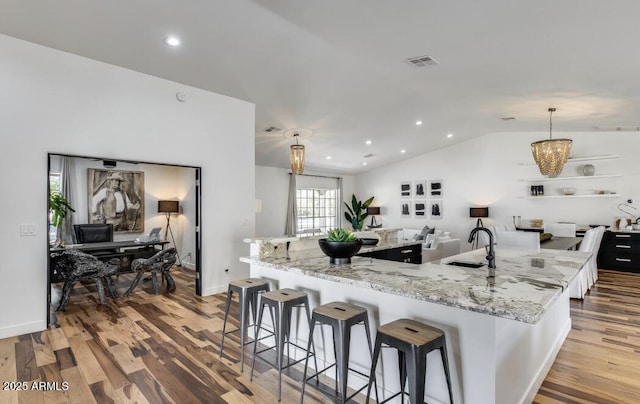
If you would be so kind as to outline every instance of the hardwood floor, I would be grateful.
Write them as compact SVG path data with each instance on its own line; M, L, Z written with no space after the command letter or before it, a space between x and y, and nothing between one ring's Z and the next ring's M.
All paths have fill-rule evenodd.
M238 334L232 334L226 339L224 357L219 359L219 351L225 294L200 298L194 295L193 272L175 269L174 274L178 288L175 294L150 295L151 284L147 282L128 298L109 299L106 305L97 305L97 293L93 285L77 286L65 311L58 313L59 328L0 340L0 381L22 383L2 386L0 403L198 403L254 403L277 402L277 372L268 364L258 361L253 382L249 380L249 367L240 373ZM536 398L535 403L640 403L640 275L601 271L599 281L583 302L572 301L573 328ZM283 403L299 403L301 373L297 367L283 375ZM306 403L332 402L330 382L322 393L313 387L307 388ZM121 276L117 283L120 294L128 288L132 275ZM232 326L237 327L237 320L230 320Z

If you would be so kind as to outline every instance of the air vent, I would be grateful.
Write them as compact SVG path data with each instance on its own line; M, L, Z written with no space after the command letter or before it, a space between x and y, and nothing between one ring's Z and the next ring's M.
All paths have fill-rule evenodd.
M368 154L367 154L362 157L367 158L375 157L375 154L370 153Z
M271 126L267 128L263 131L270 133L274 132L278 132L282 130L282 129L279 128L274 126Z
M500 119L504 121L509 121L516 120L516 118L514 117L501 117Z
M610 125L606 126L594 126L594 130L599 131L619 131L636 132L640 132L640 125Z
M414 57L406 59L407 63L408 62L415 67L422 67L439 65L440 63L434 58L428 55Z

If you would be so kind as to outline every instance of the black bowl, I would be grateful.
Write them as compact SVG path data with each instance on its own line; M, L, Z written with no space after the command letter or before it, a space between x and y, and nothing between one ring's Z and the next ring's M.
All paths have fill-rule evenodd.
M361 238L362 244L363 246L374 245L375 245L380 241L376 238Z
M319 245L324 254L330 257L330 263L339 265L351 263L351 257L355 255L360 249L362 245L362 241L359 239L355 241L344 242L328 241L324 238L318 240Z

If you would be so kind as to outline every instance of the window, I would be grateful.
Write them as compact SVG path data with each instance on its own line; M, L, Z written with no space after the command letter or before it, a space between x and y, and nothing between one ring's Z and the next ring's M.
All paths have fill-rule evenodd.
M61 192L61 177L59 173L49 173L49 182L50 192ZM57 238L57 228L52 225L52 213L53 212L49 211L49 241L54 242Z
M336 228L338 223L337 216L338 212L337 205L337 189L300 188L296 190L297 214L297 235L304 236L323 235L330 229Z

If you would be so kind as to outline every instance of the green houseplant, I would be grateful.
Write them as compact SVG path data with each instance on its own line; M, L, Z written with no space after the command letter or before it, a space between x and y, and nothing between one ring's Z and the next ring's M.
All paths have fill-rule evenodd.
M373 201L374 197L372 197L363 202L357 200L356 196L352 194L351 206L345 202L344 203L347 209L344 213L346 219L350 222L352 227L354 231L358 231L362 230L365 220L368 215L367 213L367 209Z
M61 193L53 190L50 194L49 206L52 213L51 223L55 227L59 227L69 211L76 212L71 206L69 202Z
M351 263L351 257L359 251L362 245L362 240L358 239L349 229L340 228L329 230L326 238L322 238L318 240L319 245L324 254L330 257L330 263L338 265Z

